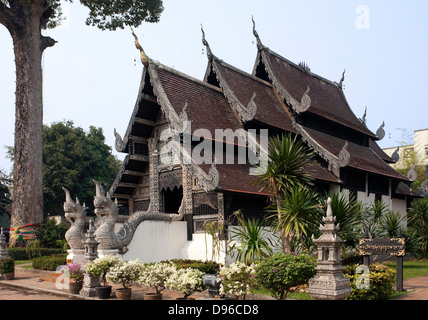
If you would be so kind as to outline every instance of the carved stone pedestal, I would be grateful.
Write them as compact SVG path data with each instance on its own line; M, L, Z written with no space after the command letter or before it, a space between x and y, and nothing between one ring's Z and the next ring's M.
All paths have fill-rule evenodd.
M84 285L82 289L79 294L82 296L87 297L93 297L97 295L96 293L96 289L95 288L100 285L100 277L95 277L85 273L84 278Z
M85 249L70 249L66 251L68 252L67 259L67 264L78 264L82 266L84 265L85 257Z
M90 220L88 232L86 234L86 240L84 241L85 247L84 254L85 263L83 264L84 276L84 284L82 289L79 294L85 297L92 297L96 296L96 288L100 283L100 277L91 275L86 272L86 263L95 260L98 256L97 249L98 243L95 239L95 228L92 220L91 222Z
M323 219L324 225L319 226L323 236L313 242L317 245L318 255L316 273L315 277L309 280L308 287L308 292L314 299L321 300L344 300L351 293L350 280L342 275L342 269L343 269L340 257L340 253L342 242L335 237L339 227L335 225L335 217L333 217L331 206L331 200L329 197L328 201L327 216Z
M317 275L313 278L309 280L309 285L308 292L314 299L319 300L345 300L352 290L350 287L350 281L341 274L341 270L337 272L331 271L320 272L317 268Z
M101 258L105 257L106 256L119 256L119 250L117 249L109 249L111 250L101 249L103 250L98 250L98 257Z
M6 243L6 238L3 232L3 228L1 228L0 233L0 259L4 258L8 258L9 257L8 250L8 246L9 248L7 241Z

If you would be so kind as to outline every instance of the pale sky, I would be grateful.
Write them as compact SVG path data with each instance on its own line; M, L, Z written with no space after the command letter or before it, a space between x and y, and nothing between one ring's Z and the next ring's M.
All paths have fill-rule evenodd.
M374 133L385 120L386 137L379 144L383 147L394 147L401 138L400 127L411 131L428 128L428 105L426 101L428 65L428 23L426 18L428 0L267 0L263 1L247 0L163 0L165 9L158 24L145 24L134 30L149 57L202 81L207 65L207 57L203 52L200 25L204 27L206 38L214 54L219 58L249 73L253 71L257 50L252 31L251 15L254 15L258 32L264 45L295 63L305 61L314 73L333 81L339 81L345 68L346 72L344 85L346 98L357 117L361 118L367 106L367 125ZM72 4L66 3L63 10L67 19L61 27L44 32L59 42L53 47L46 50L43 57L44 81L44 124L72 119L76 126L88 130L90 125L103 128L106 142L121 160L124 154L117 154L114 148L114 127L123 137L131 116L137 96L143 68L130 29L111 32L84 25L87 10L77 1ZM15 71L12 41L6 29L0 25L0 106L2 111L0 119L0 169L9 172L12 165L5 157L5 145L14 145L15 99Z

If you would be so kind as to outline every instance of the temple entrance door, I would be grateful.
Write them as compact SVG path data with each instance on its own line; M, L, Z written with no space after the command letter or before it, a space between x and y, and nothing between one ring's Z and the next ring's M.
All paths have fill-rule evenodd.
M163 204L164 212L167 213L177 214L181 204L183 197L183 188L181 185L179 188L175 187L171 190L168 188L166 191L165 188L162 192L163 198Z

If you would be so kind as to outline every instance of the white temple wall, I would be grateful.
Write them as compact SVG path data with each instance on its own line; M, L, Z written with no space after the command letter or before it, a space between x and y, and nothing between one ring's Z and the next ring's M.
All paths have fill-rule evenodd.
M391 199L391 205L392 209L391 210L395 212L399 212L401 216L406 217L407 217L407 202L406 200L398 199L393 199L395 198ZM407 218L406 220L405 218L403 227L407 227Z
M387 205L389 210L396 212L399 212L402 216L406 217L407 215L407 202L405 199L401 199L391 198L392 197L386 195L382 195L382 201ZM364 204L369 206L375 203L375 194L371 194L367 196L366 192L357 191L357 200L362 202ZM341 192L347 196L349 196L349 190L344 188Z
M176 222L152 221L145 221L138 226L133 238L128 247L128 251L122 256L122 260L132 260L139 259L142 263L158 262L177 258L181 258L181 250L187 241L187 222Z
M362 191L358 191L357 194L357 198L359 202L360 200L363 204L370 205L371 205L375 203L375 194L373 194L367 195L367 193Z
M213 254L212 236L202 233L197 234L193 234L193 238L192 241L188 241L182 250L182 258L187 259L204 260L212 260ZM236 252L234 253L229 251L231 246L234 244L232 240L228 249L227 245L227 241L221 241L220 247L221 247L219 255L217 251L214 256L214 261L219 263L228 264L233 263L236 259ZM270 228L266 228L262 233L262 238L264 239L268 238L273 239L273 233ZM237 231L237 227L233 226L229 228L229 238ZM280 243L276 243L278 244L273 249L275 253L282 252L282 248Z
M187 241L187 226L186 222L174 222L170 223L161 221L145 221L139 225L130 244L126 253L120 257L124 260L134 260L139 259L142 263L159 262L164 260L179 259L187 259L207 261L208 260L213 260L219 263L224 263L229 264L235 261L234 257L227 247L227 241L220 241L220 253L217 249L213 255L213 243L211 235L202 233L193 234L193 241ZM267 237L272 238L272 231L267 229L263 234L264 239ZM274 252L281 252L282 250L280 245L274 248ZM232 232L237 227L231 227L230 232ZM120 229L120 225L117 225L117 229Z

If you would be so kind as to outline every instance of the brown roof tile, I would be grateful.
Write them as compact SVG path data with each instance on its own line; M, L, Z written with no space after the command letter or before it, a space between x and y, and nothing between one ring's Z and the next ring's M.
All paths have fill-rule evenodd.
M346 126L352 129L369 136L375 138L374 134L364 126L351 110L342 91L337 84L304 70L290 61L267 49L264 49L261 55L268 67L269 76L274 77L293 98L300 102L309 85L310 90L309 95L311 99L311 105L307 112L313 113L324 118Z
M405 181L409 181L409 179L394 169L380 158L372 149L349 142L347 149L350 155L350 162L348 166L357 169ZM337 156L345 144L346 141L305 127L305 131L319 144L329 152Z
M394 160L382 150L376 142L371 139L369 139L369 147L381 158L386 162L389 163L394 163Z
M188 118L192 123L192 131L199 129L205 129L209 130L213 138L215 137L215 129L230 129L235 130L242 127L231 109L228 102L221 91L213 86L198 80L189 77L162 66L155 69L158 75L163 89L172 106L177 114L181 113L187 101L188 107L187 111Z
M291 115L285 110L283 105L274 91L272 85L254 77L225 63L214 60L216 66L215 70L219 73L217 76L220 80L221 86L230 88L231 92L240 102L243 106L247 106L251 100L254 94L256 94L255 101L257 108L257 112L255 118L258 121L277 128L290 132L296 132L292 125Z

